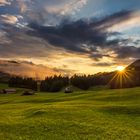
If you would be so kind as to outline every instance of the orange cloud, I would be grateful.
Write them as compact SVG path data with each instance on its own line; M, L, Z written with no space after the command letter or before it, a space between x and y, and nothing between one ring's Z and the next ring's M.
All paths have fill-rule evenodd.
M10 5L10 2L6 0L0 0L0 6L9 5Z
M24 61L20 62L22 61L12 61L4 60L0 60L0 71L1 71L11 74L19 76L27 77L31 77L35 78L39 77L39 78L43 79L47 76L51 76L55 74L57 75L60 74L56 71L46 66L40 65L36 65L31 62Z
M17 17L12 15L7 14L5 15L1 15L1 20L6 23L11 24L16 24L18 22L18 18Z
M82 8L85 4L86 6L87 0L73 0L69 2L68 2L63 5L52 6L51 8L51 6L46 8L49 13L57 13L61 15L72 14L70 13L74 14L75 12L80 10L80 8Z

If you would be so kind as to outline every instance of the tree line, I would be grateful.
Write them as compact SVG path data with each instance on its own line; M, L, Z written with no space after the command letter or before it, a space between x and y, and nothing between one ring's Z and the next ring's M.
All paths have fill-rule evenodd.
M32 78L26 78L15 76L17 77L11 77L8 84L9 84L9 87L23 88L35 90L36 92L37 88L37 81Z
M9 81L9 86L11 87L28 88L26 89L38 90L38 82L40 91L47 92L56 92L60 91L64 88L68 86L73 86L83 90L87 90L91 87L103 85L109 85L111 89L118 88L128 88L133 87L140 86L140 69L139 67L134 69L133 67L128 68L130 67L126 68L124 72L120 72L116 71L112 72L102 72L92 75L73 75L72 77L68 77L60 75L59 76L55 75L51 77L46 77L45 80L38 81L32 78L15 77L11 77Z
M110 78L112 74L110 73L97 73L99 74L91 75L73 75L72 77L68 77L59 75L60 76L55 75L51 77L46 77L45 80L43 80L39 81L40 85L40 91L45 92L58 92L62 90L64 88L68 86L73 86L83 90L87 90L91 87L95 86L106 85L109 83ZM15 87L31 89L36 91L38 88L38 81L32 78L15 77L11 77L9 81L9 86L11 87Z

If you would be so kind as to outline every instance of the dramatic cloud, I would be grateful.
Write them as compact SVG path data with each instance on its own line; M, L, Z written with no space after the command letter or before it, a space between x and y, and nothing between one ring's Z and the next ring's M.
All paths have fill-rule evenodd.
M21 15L23 16L25 21L28 22L35 22L40 23L44 25L48 25L49 24L54 25L59 24L60 21L66 16L74 15L76 13L86 4L88 0L69 0L71 1L63 0L50 0L52 1L44 0L14 0L10 1L1 1L0 6L7 5L1 8L0 9L0 13L3 14L8 14Z
M113 18L109 20L112 20L109 22L110 24L104 26L108 26L108 30L111 31L120 31L129 29L135 27L140 27L140 11L123 11L122 13L116 14L116 17L111 17ZM117 17L118 15L118 19Z
M72 22L64 23L58 26L50 27L38 25L33 23L28 26L34 30L27 32L32 36L41 37L51 44L56 47L65 48L66 50L75 52L79 53L83 53L89 55L89 56L94 58L113 57L112 55L103 53L101 52L108 50L108 52L114 51L114 56L119 56L119 51L115 48L129 48L129 43L134 41L121 37L121 33L117 32L118 31L110 32L107 30L110 28L115 28L114 24L117 23L118 25L121 24L121 25L126 23L126 21L135 19L136 17L131 15L135 15L136 11L122 11L118 13L117 13L100 20L81 20L74 22ZM131 55L131 53L126 57L134 57L134 55Z
M74 22L70 21L65 23L66 22L62 22L59 26L44 26L34 23L29 24L29 26L24 28L19 29L21 28L6 25L1 32L1 37L4 37L2 42L3 46L0 47L1 53L1 57L6 56L11 56L15 55L16 57L20 54L20 57L30 57L34 56L39 57L49 56L54 48L54 46L56 50L58 49L64 49L69 53L73 52L78 54L82 54L88 56L94 60L98 61L104 57L112 58L116 57L121 59L124 51L118 51L121 49L129 48L129 42L133 43L133 41L129 39L125 39L121 37L121 33L115 31L110 33L107 29L113 27L115 22L120 23L118 22L125 23L127 19L133 20L133 15L136 11L121 11L105 18L96 20L92 19L93 20L79 20ZM8 16L2 16L5 17L5 23L13 24L19 20L13 16L6 15ZM134 55L137 51L134 49L130 51L133 53L125 53L124 55L128 57L134 57L138 58L138 54ZM8 52L7 53L7 49L12 51ZM8 43L10 42L10 44L5 44Z
M110 68L121 62L128 63L128 60L136 59L140 57L140 43L139 39L140 35L140 11L135 8L124 8L125 10L121 11L122 8L115 10L113 8L106 12L102 15L98 15L98 17L92 16L101 10L105 11L105 9L101 9L97 8L97 11L93 10L92 9L91 3L98 6L96 0L92 1L88 0L42 0L0 0L0 58L6 59L21 60L19 61L32 59L36 64L42 64L51 67L54 71L62 73L80 73L86 66L85 72L90 73L95 70L99 72L101 67L105 72L108 66ZM108 0L103 2L103 0L99 0L98 3L102 3L101 5L107 4ZM78 66L75 69L75 64ZM94 5L94 9L97 7ZM89 17L89 12L91 17ZM62 67L65 65L66 67Z
M2 22L10 24L16 24L18 22L18 18L16 16L10 15L1 15L0 20L1 18L1 22Z
M87 0L73 0L69 2L67 1L66 3L55 6L46 7L46 10L50 13L63 15L72 14L70 13L74 14L75 12L80 10L87 2Z
M126 47L121 47L115 48L115 50L113 51L117 52L115 53L119 55L116 57L124 59L125 58L130 58L128 57L139 59L140 57L140 47L128 46Z
M0 0L0 6L10 5L11 4L9 0Z
M117 65L117 63L115 63L103 62L104 63L98 62L100 63L96 63L92 64L92 66L101 67L107 67L115 65Z

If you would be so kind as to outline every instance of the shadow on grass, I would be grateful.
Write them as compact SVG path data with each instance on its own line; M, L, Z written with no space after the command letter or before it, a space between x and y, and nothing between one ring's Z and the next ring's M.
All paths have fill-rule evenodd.
M27 118L34 117L41 117L48 114L49 113L42 109L32 108L34 109L29 109L25 111L23 115Z
M53 97L52 95L52 98L46 98L48 97L41 98L37 98L27 100L29 99L27 99L19 103L54 103L65 102L69 101L80 100L85 99L90 96L94 96L93 95L92 93L91 95L82 93L80 94L75 94L77 95L72 94L67 96L68 95L57 97Z
M108 107L103 107L102 106L101 111L106 112L110 114L119 115L130 115L135 116L133 115L137 116L140 116L140 107L135 106L137 107L133 106L134 107L128 106L106 106Z
M134 94L136 95L118 95L104 96L106 95L95 98L97 97L94 98L91 98L91 100L104 101L108 101L106 102L111 101L116 101L114 102L119 101L128 101L135 100L139 100L138 96L140 95L138 94ZM89 100L90 100L90 99L89 98Z

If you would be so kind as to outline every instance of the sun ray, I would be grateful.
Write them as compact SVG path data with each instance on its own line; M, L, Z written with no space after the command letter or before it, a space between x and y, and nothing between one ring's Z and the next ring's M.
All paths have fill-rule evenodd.
M126 69L124 67L120 67L118 68L117 66L117 70L114 75L111 79L108 84L111 85L112 84L116 87L122 88L129 85L133 85L133 83L132 76L133 78L132 70Z

